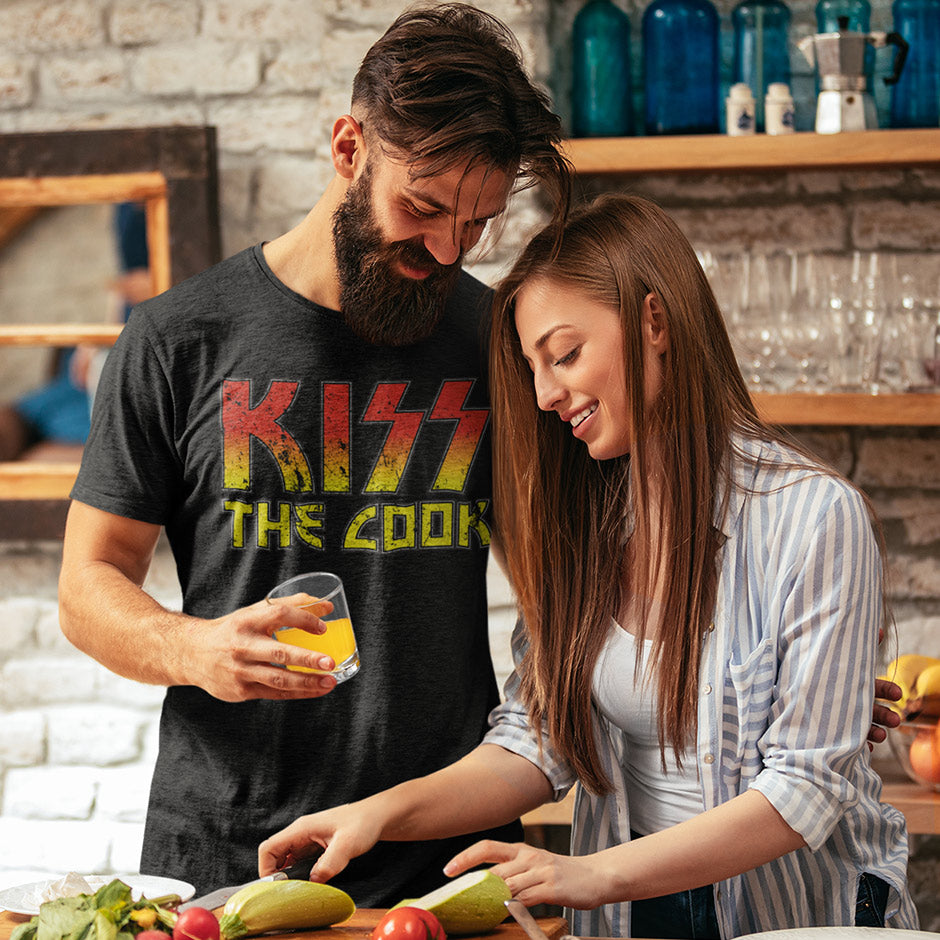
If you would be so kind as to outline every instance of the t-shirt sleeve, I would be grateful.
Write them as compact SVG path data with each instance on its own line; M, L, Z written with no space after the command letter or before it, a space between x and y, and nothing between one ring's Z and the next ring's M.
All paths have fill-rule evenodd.
M108 354L95 397L90 433L84 449L81 468L71 494L71 498L111 513L155 524L163 524L180 498L181 464L176 444L174 394L155 337L146 302L135 309L116 343Z

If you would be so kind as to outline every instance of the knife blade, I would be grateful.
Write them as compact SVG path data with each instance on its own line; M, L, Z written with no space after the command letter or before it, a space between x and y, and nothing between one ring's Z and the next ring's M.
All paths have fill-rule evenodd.
M212 911L224 904L230 897L243 888L253 884L292 879L308 880L313 865L323 851L301 860L292 866L269 875L261 877L239 885L222 887L206 894L181 904L176 908L180 912L193 907L201 907Z

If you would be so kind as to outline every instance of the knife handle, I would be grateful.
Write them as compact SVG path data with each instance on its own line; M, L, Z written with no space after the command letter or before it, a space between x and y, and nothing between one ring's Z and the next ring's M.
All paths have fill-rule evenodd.
M318 851L311 855L299 860L289 867L277 872L272 876L272 880L282 880L287 879L308 880L312 869L316 861L322 854L323 850L318 847Z

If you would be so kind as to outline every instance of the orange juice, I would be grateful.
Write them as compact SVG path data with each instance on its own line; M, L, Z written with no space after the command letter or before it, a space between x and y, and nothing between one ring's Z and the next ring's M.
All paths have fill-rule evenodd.
M275 632L274 636L277 640L325 654L333 658L335 666L338 668L356 653L356 643L350 618L346 617L323 621L327 625L326 633L317 635L298 628L284 628ZM293 666L286 667L293 671L312 672L319 673L325 671Z

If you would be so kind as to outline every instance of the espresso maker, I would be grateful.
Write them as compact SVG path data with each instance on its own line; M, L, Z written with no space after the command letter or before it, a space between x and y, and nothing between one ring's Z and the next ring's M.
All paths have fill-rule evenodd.
M881 48L890 45L897 47L891 73L883 79L886 85L892 85L898 81L908 51L908 43L897 33L872 32L864 33L848 30L848 17L839 17L839 31L811 35L800 41L798 47L809 63L817 68L820 90L817 100L815 127L817 133L828 134L878 128L878 123L875 103L867 81L865 65L867 47Z

